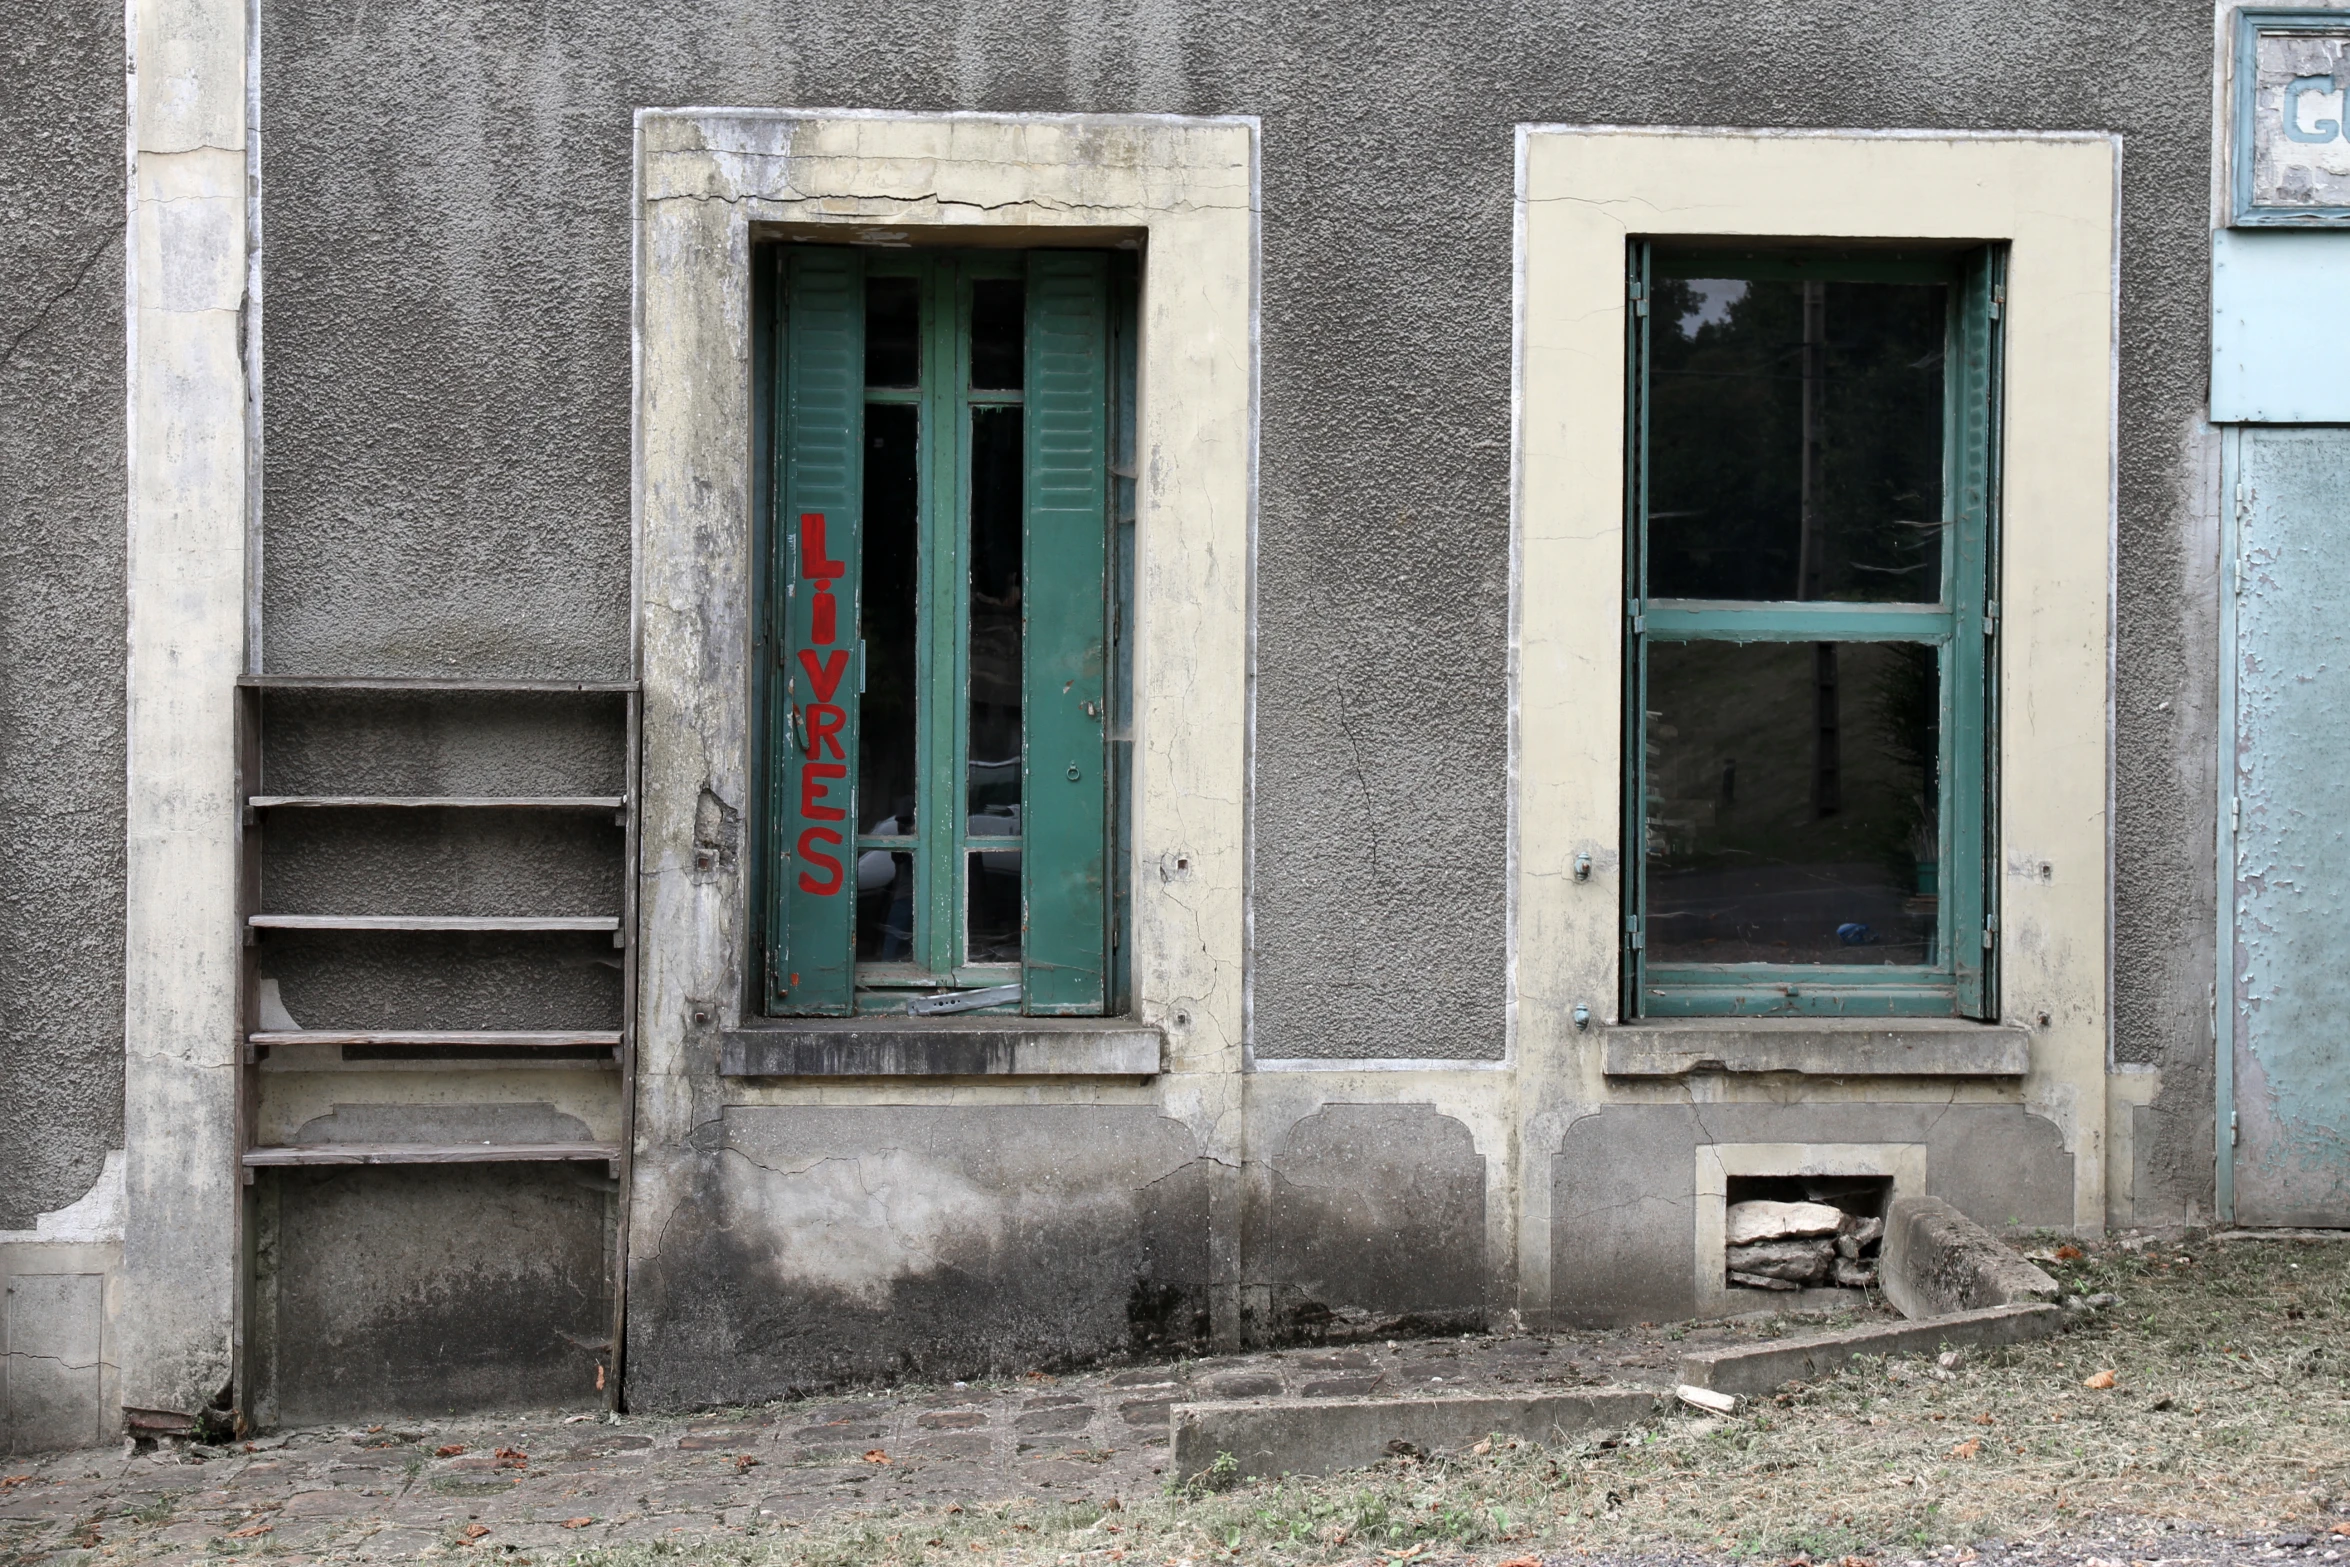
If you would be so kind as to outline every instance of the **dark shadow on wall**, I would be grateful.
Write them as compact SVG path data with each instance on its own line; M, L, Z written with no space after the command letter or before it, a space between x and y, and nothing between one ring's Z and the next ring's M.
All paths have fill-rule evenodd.
M1485 1164L1466 1125L1425 1105L1333 1104L1296 1123L1268 1162L1268 1199L1261 1266L1269 1286L1270 1320L1249 1330L1273 1341L1319 1342L1472 1330L1485 1324Z
M627 1394L632 1409L671 1409L754 1402L879 1379L981 1377L1137 1355L1178 1353L1207 1337L1208 1169L1188 1128L1147 1108L1080 1106L809 1108L730 1107L710 1137L677 1204L650 1225L632 1253Z

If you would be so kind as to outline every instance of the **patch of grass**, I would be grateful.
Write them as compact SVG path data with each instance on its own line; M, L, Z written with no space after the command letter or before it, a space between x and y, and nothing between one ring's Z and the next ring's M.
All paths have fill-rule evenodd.
M2304 1525L2334 1499L2350 1497L2350 1244L2191 1241L2136 1253L2116 1245L2048 1266L2071 1294L2114 1293L2121 1302L2050 1341L1960 1356L1948 1369L1925 1357L1862 1361L1820 1384L1745 1403L1727 1419L1672 1413L1619 1437L1554 1449L1525 1444L1314 1479L1196 1485L1106 1511L1087 1502L886 1510L694 1547L694 1561L748 1567L918 1567L945 1562L1106 1563L1117 1550L1138 1567L1213 1555L1304 1567L1401 1551L1705 1548L1752 1556L1837 1556L2086 1529L2108 1515L2236 1529ZM579 1567L637 1567L675 1557L652 1545L578 1552ZM2082 1385L2111 1369L2112 1388Z

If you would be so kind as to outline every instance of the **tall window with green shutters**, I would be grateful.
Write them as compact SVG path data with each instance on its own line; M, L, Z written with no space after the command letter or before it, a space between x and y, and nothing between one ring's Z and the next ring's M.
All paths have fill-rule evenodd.
M1132 555L1132 256L1079 250L928 251L785 243L769 249L762 267L769 516L763 575L765 1000L770 1015L941 1014L1103 1015L1121 1006L1119 806L1128 757L1121 631Z
M1997 246L1928 252L1791 243L1672 244L1659 240L1630 249L1623 1015L1994 1016L1998 441L2005 252Z

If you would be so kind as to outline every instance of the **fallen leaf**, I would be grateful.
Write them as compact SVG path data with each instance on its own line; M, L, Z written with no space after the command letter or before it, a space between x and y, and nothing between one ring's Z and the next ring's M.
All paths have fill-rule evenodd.
M227 1537L235 1539L251 1539L273 1532L274 1524L264 1522L229 1532Z
M1494 1567L1544 1567L1539 1558L1531 1555L1524 1555L1496 1563Z
M1981 1446L1981 1438L1971 1438L1966 1441L1956 1445L1950 1449L1950 1457L1962 1459L1972 1459L1978 1456Z
M1856 1555L1847 1555L1840 1560L1836 1567L1877 1567L1874 1559Z
M1424 1548L1426 1542L1419 1542L1404 1550L1398 1551L1385 1551L1381 1553L1391 1560L1398 1561L1407 1560L1418 1556Z
M869 1464L882 1465L889 1465L893 1461L884 1449L877 1448L866 1451L863 1456L863 1461Z
M469 1545L488 1535L490 1531L487 1527L478 1523L469 1523L459 1534L462 1542Z
M2116 1373L2109 1368L2098 1372L2083 1380L2082 1387L2092 1389L2112 1389L2116 1383Z
M1050 1383L1057 1380L1053 1375L1033 1370L1023 1375L1025 1380L1043 1383Z
M2350 1520L2332 1525L2328 1533L2339 1536L2350 1536Z
M433 1455L437 1458L444 1459L460 1456L468 1450L463 1444L450 1444L438 1447Z
M1994 1418L1988 1411L1980 1413L1974 1417L1974 1423L1984 1426L1989 1426L1995 1423Z
M1470 1451L1475 1455L1481 1456L1490 1452L1493 1445L1491 1439L1483 1439L1472 1445Z
M561 1527L573 1530L589 1526L596 1521L591 1517L583 1515L562 1521Z
M603 1391L606 1386L606 1375L604 1365L598 1362L596 1369L595 1386L596 1391Z
M2053 1254L2056 1261L2072 1261L2081 1259L2085 1254L2082 1249L2069 1243L2058 1246Z
M528 1463L527 1454L518 1449L507 1447L500 1447L495 1450L493 1468L526 1468Z
M382 1424L377 1424L366 1427L366 1431L370 1434L379 1433L385 1428Z
M738 1474L744 1473L750 1468L763 1462L758 1457L746 1454L735 1457L735 1467Z

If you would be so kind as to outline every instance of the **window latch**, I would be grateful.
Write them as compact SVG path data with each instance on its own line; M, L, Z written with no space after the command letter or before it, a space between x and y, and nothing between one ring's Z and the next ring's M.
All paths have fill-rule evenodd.
M907 1008L908 1014L924 1016L968 1012L995 1005L1018 1002L1023 994L1022 984L1003 985L942 993L909 1001Z

